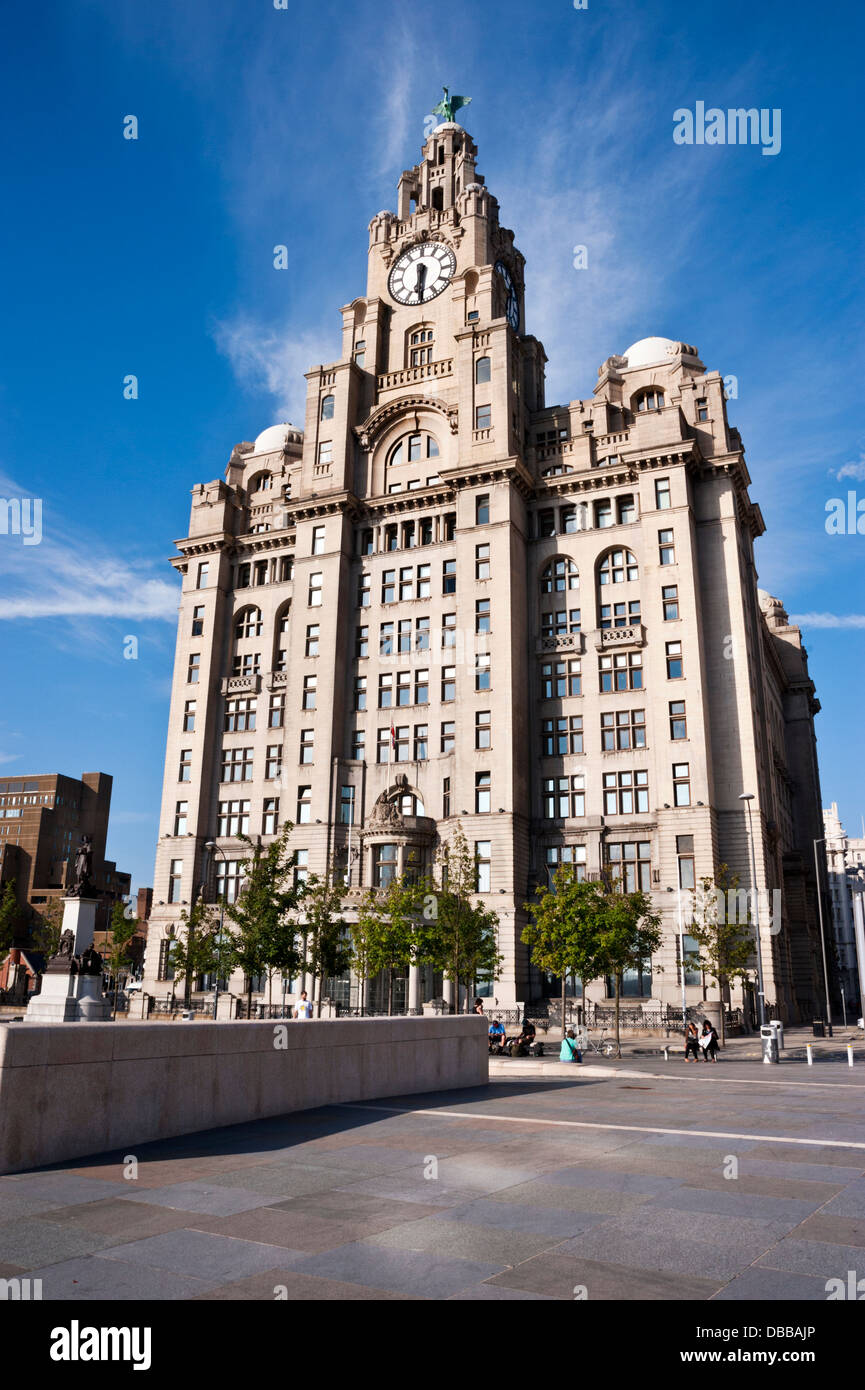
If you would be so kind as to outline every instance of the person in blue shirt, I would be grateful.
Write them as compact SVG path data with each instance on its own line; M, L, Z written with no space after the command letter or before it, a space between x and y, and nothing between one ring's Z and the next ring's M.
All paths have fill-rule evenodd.
M581 1054L578 1048L576 1037L573 1030L569 1029L562 1041L560 1051L559 1060L566 1062L582 1062Z
M488 1031L489 1041L489 1051L501 1053L505 1039L505 1029L500 1020L496 1019L491 1023Z

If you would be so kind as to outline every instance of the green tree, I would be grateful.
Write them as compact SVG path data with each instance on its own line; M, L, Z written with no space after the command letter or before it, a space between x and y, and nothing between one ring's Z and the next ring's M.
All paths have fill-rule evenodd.
M349 925L351 937L351 965L359 981L360 1003L360 1013L365 1013L366 985L373 972L370 963L374 940L379 927L378 891L370 887L363 897L357 911L357 920Z
M50 901L42 911L36 911L31 926L31 937L35 948L45 957L46 963L57 952L62 932L63 910L61 902L55 898Z
M602 884L578 880L571 865L562 862L557 869L551 886L539 885L536 890L537 902L524 904L533 919L523 929L522 942L531 949L533 961L537 967L561 978L562 996L562 1038L566 1030L565 1014L566 980L569 973L581 980L585 1002L587 985L601 974L602 966L599 957L605 897Z
M388 983L388 1016L393 1013L394 980L398 970L406 970L417 961L419 944L418 923L426 885L410 870L393 878L384 889L370 890L361 907L362 926L367 956L367 966L370 976L386 970Z
M181 913L178 925L179 929L171 947L171 961L173 969L172 998L177 981L183 980L184 985L184 1007L189 1008L194 981L199 976L210 972L215 968L216 956L216 937L218 930L218 923L213 906L198 900L191 908Z
M686 964L692 968L703 970L718 987L720 1003L721 1047L725 1046L725 1010L730 984L737 980L747 981L753 966L755 950L754 932L749 909L744 921L740 921L738 910L730 912L728 892L737 893L740 876L731 873L726 864L720 864L715 885L708 876L700 881L700 889L694 896L694 908L687 932L697 943L697 951L685 955Z
M109 928L110 938L106 944L104 959L114 979L113 1002L113 1015L116 1016L118 984L119 973L122 967L130 962L131 958L129 948L138 928L138 923L135 917L130 918L126 916L126 905L119 900L113 904Z
M20 931L23 920L23 915L18 905L15 879L10 881L6 884L0 899L0 951L6 952L14 943L16 936Z
M312 979L312 999L316 1000L316 981L318 981L317 1016L321 1017L322 995L327 979L341 974L348 969L351 961L351 951L347 936L347 928L342 916L344 894L341 886L333 884L327 877L311 874L305 883L302 902L306 945L306 968Z
M499 920L497 915L477 901L477 859L468 846L462 828L458 826L450 842L442 848L437 861L438 880L434 886L432 910L425 908L422 936L419 946L420 958L438 968L454 985L454 1012L459 1012L460 982L465 981L467 992L466 1006L471 987L480 973L496 979L503 959L498 950L497 931Z
M622 974L626 969L639 968L661 945L660 915L653 912L651 898L643 892L624 893L619 890L618 881L612 881L607 884L599 917L598 966L600 970L613 976L615 993L615 1037L616 1055L621 1057L620 1038L620 1007Z
M255 845L246 837L240 837L250 846L251 854L244 862L245 876L237 901L226 906L226 914L234 927L230 961L244 971L247 981L247 1009L251 1013L253 978L275 967L293 974L301 960L296 950L297 922L293 915L303 892L303 887L292 882L296 856L288 850L288 839L294 826L287 821L278 836L267 846Z

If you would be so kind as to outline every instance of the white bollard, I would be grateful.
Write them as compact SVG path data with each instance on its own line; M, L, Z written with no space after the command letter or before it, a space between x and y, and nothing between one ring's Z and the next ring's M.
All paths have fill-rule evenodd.
M813 1061L812 1048L811 1044L806 1044L807 1062L809 1066L813 1065Z
M665 1061L668 1062L669 1060L669 1049L665 1046L663 1050L664 1052ZM851 1064L852 1066L852 1061Z
M853 1054L852 1045L848 1045L847 1050L848 1066L853 1067Z

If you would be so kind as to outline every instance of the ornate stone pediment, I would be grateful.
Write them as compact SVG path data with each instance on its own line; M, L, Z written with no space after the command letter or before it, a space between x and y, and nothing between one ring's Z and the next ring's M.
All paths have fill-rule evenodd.
M368 451L373 448L376 440L392 422L401 417L407 417L422 410L432 410L444 415L452 434L456 434L458 423L458 409L441 398L423 395L413 395L389 402L378 407L372 412L363 425L355 428L355 432L363 449Z

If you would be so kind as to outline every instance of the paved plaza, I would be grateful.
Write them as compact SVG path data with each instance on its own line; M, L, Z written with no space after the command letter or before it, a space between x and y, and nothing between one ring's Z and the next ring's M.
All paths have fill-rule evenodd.
M772 1068L728 1057L715 1067L630 1057L625 1063L598 1062L554 1076L499 1075L483 1088L337 1106L189 1136L0 1179L0 1275L41 1278L44 1300L433 1299L825 1300L827 1279L865 1276L865 1087L862 1068L825 1059L810 1069L794 1059Z

